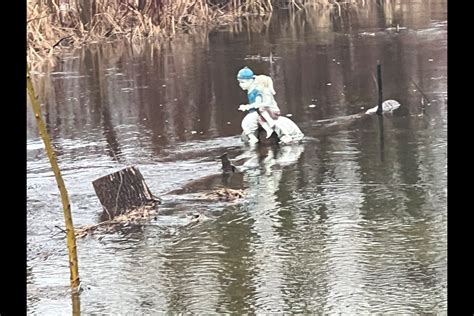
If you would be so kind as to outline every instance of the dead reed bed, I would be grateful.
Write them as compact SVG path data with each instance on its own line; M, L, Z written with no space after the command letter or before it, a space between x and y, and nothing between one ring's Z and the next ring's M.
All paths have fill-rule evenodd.
M212 28L216 26L234 24L239 18L251 16L266 16L275 9L286 9L297 10L306 5L316 4L329 7L334 5L335 0L172 0L116 0L112 1L100 0L27 0L27 57L30 63L42 62L61 50L65 47L79 47L86 43L110 41L125 37L134 40L152 37L170 37L177 33L189 31L197 26Z
M231 23L245 10L257 10L262 13L269 11L267 6L258 6L259 0L248 0L244 4L242 0L223 1L189 0L166 1L160 0L119 0L115 1L95 0L27 0L27 43L29 59L40 59L50 56L63 47L78 46L85 43L97 41L112 40L123 37L129 37L131 40L156 36L171 36L179 32L188 30L195 26L212 26Z

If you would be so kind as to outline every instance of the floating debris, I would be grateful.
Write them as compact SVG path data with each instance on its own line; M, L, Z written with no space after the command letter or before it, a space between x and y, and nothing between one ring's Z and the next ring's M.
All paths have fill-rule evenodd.
M385 29L388 31L394 31L399 32L401 30L405 30L408 28L406 27L400 27L398 23L395 27L389 27Z
M382 112L384 113L388 112L392 112L400 107L400 103L398 101L394 100L387 100L382 103ZM367 114L373 114L377 112L378 106L376 106L370 109L365 112Z
M205 214L197 212L190 214L186 217L189 221L188 223L184 225L185 227L200 223L200 222L210 219Z
M126 227L132 225L138 225L146 223L152 216L156 214L157 210L154 206L144 206L130 211L125 214L117 216L111 220L104 221L97 224L92 224L83 226L75 229L75 233L77 238L82 238L92 234L97 231L104 233L112 233L123 227Z
M207 199L210 199L216 201L231 201L242 198L245 196L243 190L238 190L226 188L222 188L210 192L206 192L200 196Z
M272 63L276 61L275 60L282 58L280 57L274 56L272 52L270 52L269 56L261 56L260 54L254 55L248 55L243 59L246 60L252 60L257 61L268 62Z
M316 104L311 104L307 106L310 108L315 108L316 106Z
M262 56L261 58L260 54L256 54L258 55L249 55L245 56L244 60L261 60Z
M375 37L376 34L373 32L363 32L358 34L361 36L366 37Z

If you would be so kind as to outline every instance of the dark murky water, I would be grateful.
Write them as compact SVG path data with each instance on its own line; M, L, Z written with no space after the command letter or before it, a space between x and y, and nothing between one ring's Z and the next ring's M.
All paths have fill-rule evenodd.
M170 42L140 43L132 46L119 42L68 52L54 68L32 74L70 196L75 226L97 223L102 209L91 184L94 179L133 164L140 169L153 193L163 198L162 214L142 228L125 230L99 239L93 236L78 240L79 273L86 290L80 296L80 309L84 314L101 313L117 314L171 312L228 313L292 312L360 314L365 313L447 313L447 1L393 1L382 7L368 2L363 8L339 14L314 9L290 15L285 11L275 13L270 20L194 36L179 37ZM28 314L64 315L72 312L66 242L55 226L64 226L59 193L29 106L27 126ZM273 76L280 108L297 122L307 137L303 144L275 150L249 151L239 141L241 114L236 108L246 100L235 79L237 70L245 65ZM209 205L184 201L186 196L164 194L200 177L208 177L202 186L216 187L222 182L216 157L224 152L245 165L245 171L230 182L246 190L247 198L241 203ZM377 104L377 95L374 77L377 59L382 62L384 99L397 99L403 106L383 119L383 132L376 116L349 117ZM203 212L208 219L198 225L186 226L188 212ZM413 80L430 100L423 102ZM263 58L273 52L274 63ZM399 32L390 27L400 24Z

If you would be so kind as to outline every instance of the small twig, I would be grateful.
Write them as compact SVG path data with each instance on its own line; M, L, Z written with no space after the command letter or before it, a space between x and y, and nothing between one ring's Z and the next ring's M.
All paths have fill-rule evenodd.
M112 217L110 213L106 207L103 207L103 210L107 213L109 220L112 220Z
M60 227L56 225L54 227L60 230L61 231L57 232L50 237L54 237L60 233L62 233L67 234L66 230L65 230ZM50 231L51 232L53 231L48 228ZM63 237L65 237L64 235Z
M59 229L61 232L66 233L66 230L65 230L60 227L56 225L54 227Z
M69 35L71 36L67 36L63 38L62 38L51 47L54 48L60 44L63 40L73 37L73 35Z
M34 18L33 18L29 20L27 20L27 24L31 22L32 21L42 19L49 16L50 15L45 15L45 16Z
M422 97L426 99L427 102L431 102L430 101L428 98L421 89L411 77L410 79L411 81L422 95Z
M378 85L377 80L373 72L371 73L372 75L372 77L374 81L377 88L378 90Z

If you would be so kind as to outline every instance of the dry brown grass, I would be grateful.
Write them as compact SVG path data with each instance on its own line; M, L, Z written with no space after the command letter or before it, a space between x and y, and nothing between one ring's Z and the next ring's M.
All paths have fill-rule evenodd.
M27 56L33 70L35 62L40 64L64 47L78 46L95 41L109 41L124 37L128 37L132 40L158 36L172 36L178 32L187 31L197 26L213 27L219 25L233 24L239 17L254 16L265 17L283 2L291 9L300 9L305 5L321 5L329 7L334 5L334 0L172 0L117 0L113 1L99 0L27 0Z
M207 0L186 0L168 1L150 0L141 1L135 0L119 0L114 2L101 0L27 0L27 33L28 55L29 59L35 59L47 57L55 50L65 46L79 46L85 42L107 40L125 36L129 36L131 39L149 37L160 35L171 35L198 25L210 25L230 23L235 19L242 6L241 1L237 0L229 1L229 5L223 6L209 4ZM255 0L249 2L259 2Z

